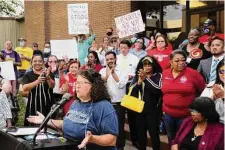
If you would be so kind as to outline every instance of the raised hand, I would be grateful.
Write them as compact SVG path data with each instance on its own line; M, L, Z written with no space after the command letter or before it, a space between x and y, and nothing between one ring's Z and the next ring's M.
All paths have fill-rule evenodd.
M221 85L215 84L214 84L212 88L213 92L213 100L215 100L219 98L224 98L224 90Z

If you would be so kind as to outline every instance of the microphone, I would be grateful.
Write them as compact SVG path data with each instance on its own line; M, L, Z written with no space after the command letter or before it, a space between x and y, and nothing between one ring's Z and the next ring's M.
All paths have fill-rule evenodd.
M52 106L50 111L43 121L41 125L40 125L38 129L35 133L33 139L33 145L36 145L36 139L37 135L47 124L53 114L63 105L72 98L72 95L69 93L65 93L62 97L62 98L61 100L57 102Z

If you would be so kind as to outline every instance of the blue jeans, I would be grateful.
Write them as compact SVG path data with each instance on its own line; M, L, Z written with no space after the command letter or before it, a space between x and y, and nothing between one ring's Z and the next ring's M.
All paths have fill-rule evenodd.
M180 126L183 121L184 118L176 118L172 117L167 114L163 114L165 115L163 116L165 125L168 138L170 144L171 140L172 140L174 139L178 130Z

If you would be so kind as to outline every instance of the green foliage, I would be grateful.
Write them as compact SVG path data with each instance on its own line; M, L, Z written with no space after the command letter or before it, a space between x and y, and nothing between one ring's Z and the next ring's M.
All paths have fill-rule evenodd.
M17 127L22 127L24 122L25 113L26 109L25 103L23 99L22 94L21 92L18 92L17 97L20 108L19 115L18 113L19 118L16 124Z
M24 14L24 8L22 2L19 0L0 0L0 14L1 18L3 16L16 16Z

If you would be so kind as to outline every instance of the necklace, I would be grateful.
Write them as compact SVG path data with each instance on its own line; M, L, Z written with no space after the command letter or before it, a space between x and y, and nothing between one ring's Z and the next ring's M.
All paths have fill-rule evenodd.
M193 141L198 137L203 135L205 130L205 128L201 131L203 132L201 132L198 134L197 135L196 129L198 126L198 124L194 130L194 137L190 139L192 140L190 141Z

